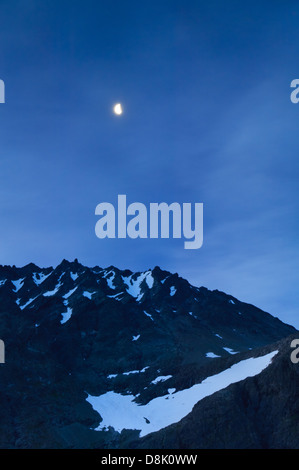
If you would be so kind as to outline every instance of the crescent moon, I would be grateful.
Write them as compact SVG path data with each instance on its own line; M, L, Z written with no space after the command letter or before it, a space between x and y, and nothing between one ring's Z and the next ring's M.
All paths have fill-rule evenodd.
M115 105L113 109L115 114L117 115L121 115L123 112L122 107L120 103L119 103L115 104Z

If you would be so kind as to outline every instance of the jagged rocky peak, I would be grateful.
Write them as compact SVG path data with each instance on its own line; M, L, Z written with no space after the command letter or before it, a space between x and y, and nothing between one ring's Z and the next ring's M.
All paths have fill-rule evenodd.
M139 272L115 267L86 267L77 260L69 261L64 259L57 267L41 268L31 263L21 268L0 265L0 337L7 347L7 363L0 381L2 408L0 424L0 447L76 447L77 441L88 447L120 447L126 443L136 447L152 443L171 442L175 445L185 439L186 445L195 446L193 436L206 427L210 428L215 416L204 409L202 416L197 412L188 420L194 404L200 411L204 398L216 407L223 389L231 386L230 376L241 383L254 373L254 377L267 377L261 383L260 395L264 394L263 383L271 383L266 371L274 371L273 382L279 387L281 368L271 366L273 360L277 364L279 345L273 343L296 333L295 328L252 305L245 303L226 293L193 286L177 274L166 271L157 266ZM228 395L228 400L224 408L227 415L238 416ZM246 397L248 393L256 394L254 389L241 388L241 393ZM240 414L247 413L241 400ZM174 422L171 416L178 416L180 424ZM211 445L220 446L216 436ZM218 424L225 427L225 415ZM289 403L288 397L282 397L283 403ZM254 399L257 406L264 401ZM229 438L234 442L235 430ZM239 429L239 434L251 445ZM203 427L193 426L202 421ZM260 418L253 414L253 422ZM294 372L290 368L287 378ZM173 426L168 434L168 425ZM123 429L131 430L124 434Z
M79 313L92 305L94 309L101 310L105 304L112 306L117 314L122 308L140 311L140 319L155 322L150 327L156 326L164 319L169 319L174 326L179 321L188 334L196 328L200 334L210 335L219 342L220 337L230 338L231 346L227 346L227 353L230 349L238 351L244 347L261 345L268 341L275 340L293 332L294 328L256 307L242 302L230 295L217 290L211 291L203 287L195 287L176 273L163 270L158 266L142 272L134 272L128 269L122 270L114 266L103 268L98 267L90 268L83 265L76 259L72 262L65 259L56 267L41 268L31 263L22 268L5 266L0 267L0 296L5 296L5 302L9 301L22 310L38 311L47 318L47 310L55 302L56 319L61 322L61 317L65 318L65 307L69 308L68 320L63 323L72 324L70 311Z

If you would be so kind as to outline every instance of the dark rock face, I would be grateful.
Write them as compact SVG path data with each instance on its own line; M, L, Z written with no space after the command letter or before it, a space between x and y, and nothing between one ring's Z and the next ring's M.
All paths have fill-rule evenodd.
M104 269L98 267L90 268L81 265L77 260L70 262L64 260L58 267L42 269L32 264L19 268L0 265L0 338L5 341L6 363L0 365L0 448L128 448L132 447L183 448L298 447L298 409L295 398L298 387L298 366L290 362L288 340L279 344L280 354L267 369L257 376L232 385L197 403L192 412L178 423L139 439L139 431L127 429L120 433L111 428L105 431L95 431L101 421L101 417L86 400L88 394L97 396L109 392L135 395L137 403L144 404L166 393L169 388L183 390L227 368L245 358L260 354L271 344L296 333L295 329L254 306L243 303L225 293L192 286L185 280L158 267L143 273L134 273L111 267ZM172 376L168 380L151 383L159 376Z
M189 449L299 449L299 403L298 399L299 381L299 366L290 361L290 345L293 335L275 345L260 349L259 353L266 352L274 348L280 350L271 365L255 377L250 377L243 381L232 384L228 387L198 402L194 407L191 413L178 423L143 438L133 443L136 448L155 449L172 448Z

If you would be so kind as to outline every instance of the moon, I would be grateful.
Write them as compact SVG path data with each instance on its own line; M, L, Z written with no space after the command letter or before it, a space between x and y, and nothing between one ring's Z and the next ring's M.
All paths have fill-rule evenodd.
M122 105L119 103L118 103L114 105L113 110L116 115L121 115L123 112Z

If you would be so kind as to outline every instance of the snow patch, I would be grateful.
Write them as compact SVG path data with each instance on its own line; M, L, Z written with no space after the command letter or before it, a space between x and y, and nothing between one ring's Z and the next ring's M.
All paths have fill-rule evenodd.
M208 352L207 354L206 352L206 357L211 358L217 358L222 356L217 355L212 352Z
M147 366L145 367L141 370L135 370L122 373L122 375L127 375L139 373L144 373L147 368L148 370L149 366Z
M62 285L63 284L59 282L54 289L55 290L45 292L44 294L43 292L43 296L48 297L48 296L52 296L56 294Z
M138 370L135 370L131 371L125 372L121 375L129 375L134 374L138 374L141 372Z
M33 273L33 276L32 276L34 283L38 286L46 280L52 273L52 270L49 274L37 273Z
M136 341L140 338L140 334L136 336L133 336L132 341Z
M67 299L77 290L78 286L74 287L76 288L70 290L70 291L62 297L65 299Z
M263 356L256 358L250 358L239 362L233 365L229 368L215 375L208 377L200 383L194 385L190 388L155 398L145 405L137 404L133 395L123 395L111 391L99 396L88 395L86 399L93 409L99 413L102 418L102 423L94 430L102 430L112 426L118 433L125 429L134 429L140 431L140 438L152 432L155 432L179 421L192 411L193 406L207 396L227 387L232 384L261 373L271 362L272 358L279 352L275 351Z
M141 284L145 278L146 281L148 286L152 285L153 281L153 279L150 271L146 271L148 272L142 273L135 279L137 280L133 280L133 275L127 276L128 277L122 276L123 281L127 286L126 290L132 297L136 298L137 301L140 301L144 294L141 291Z
M146 274L146 275L145 279L147 284L150 290L152 288L154 283L154 279L152 275L152 272L150 271L149 270Z
M25 309L28 305L32 303L38 296L37 296L34 298L29 299L27 303L26 303L22 306L19 305L20 301L18 304L21 310ZM18 300L20 300L19 298Z
M155 379L152 382L151 380L151 384L156 384L160 382L163 382L170 379L171 377L172 379L172 375L167 375L169 376L159 376Z
M230 348L224 347L222 348L228 352L228 353L232 354L236 354L239 353Z
M62 312L62 317L63 317L61 321L59 322L62 324L66 323L71 317L72 315L72 310L71 308L67 308L67 312L63 313Z
M116 288L113 283L113 281L115 277L115 272L113 271L109 271L108 273L104 275L104 278L106 278L106 281L109 287L109 288L114 290ZM111 274L112 272L112 276L108 278L107 276Z
M174 296L177 290L176 289L174 286L171 286L170 289L170 296Z
M23 279L14 280L16 281L11 281L12 283L15 287L13 290L15 291L13 292L18 292L22 287L24 283L25 278L21 278Z
M149 317L153 322L154 320L151 314L150 314L145 311L144 310L144 314Z
M97 292L92 292L84 291L83 294L83 296L91 300L92 296L93 295Z
M119 292L121 293L118 293L114 295L108 295L106 296L110 298L114 298L114 299L119 301L123 299L117 297L120 296L122 294L124 294L124 292Z

